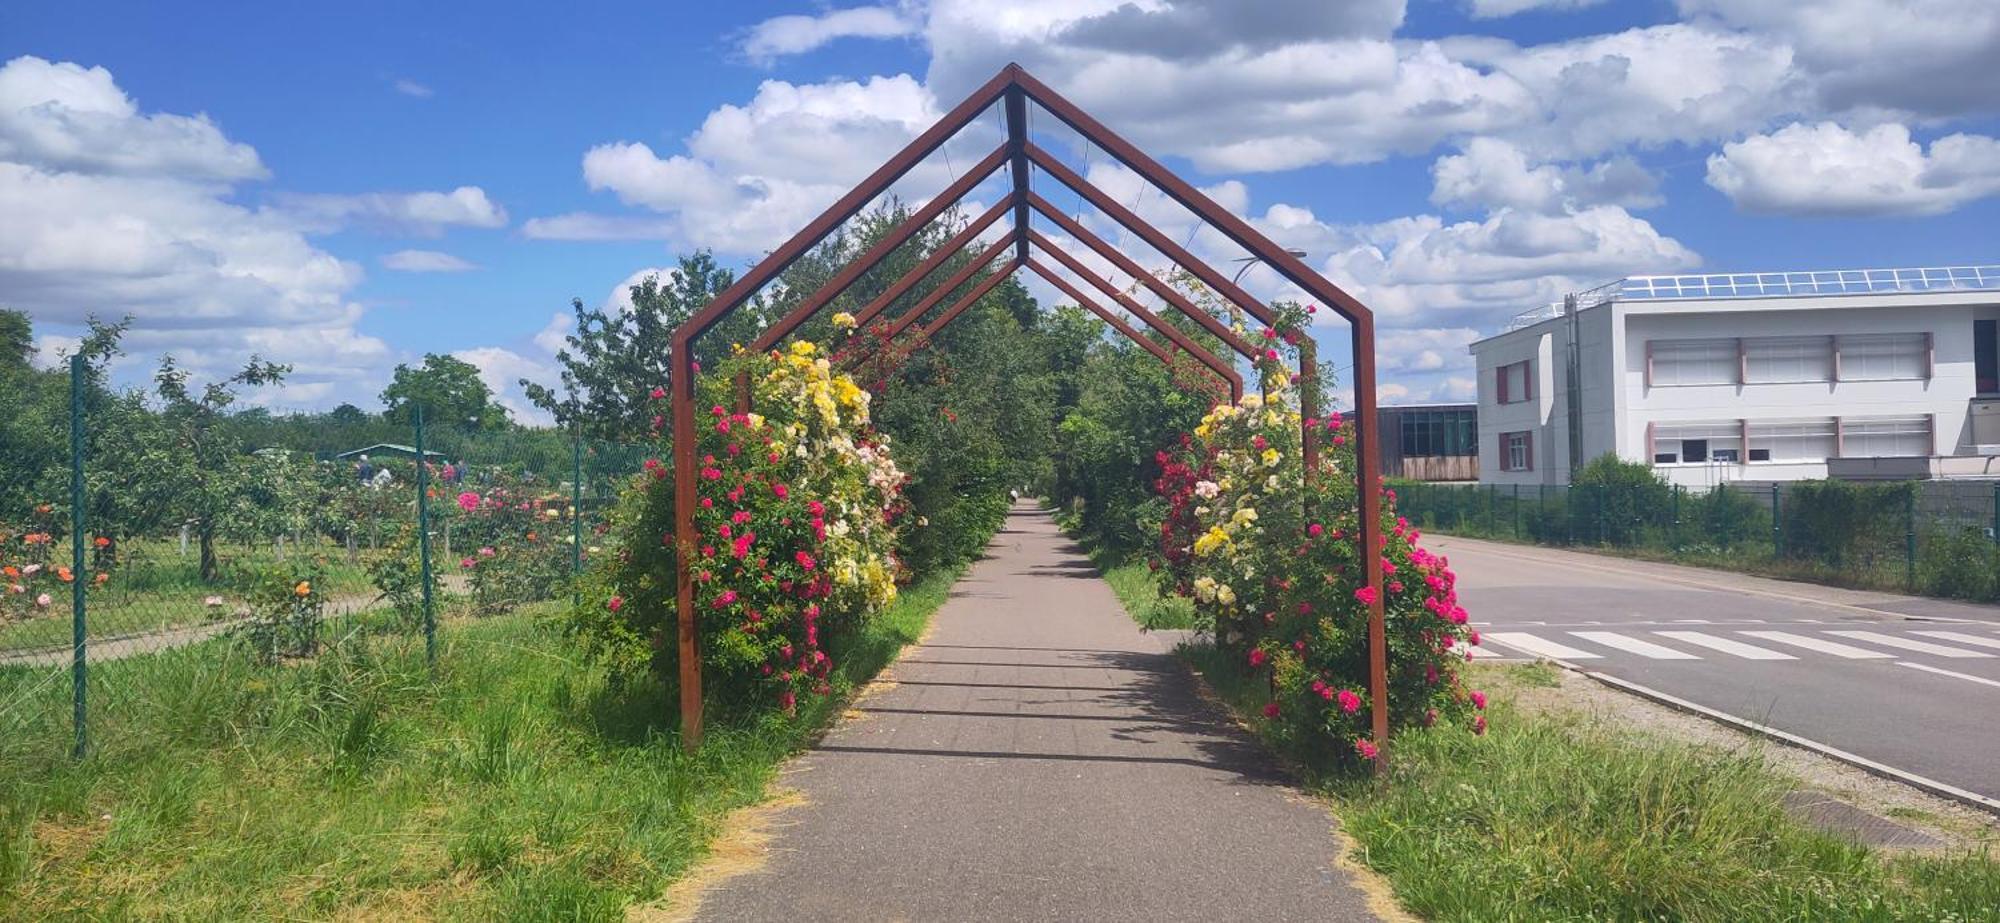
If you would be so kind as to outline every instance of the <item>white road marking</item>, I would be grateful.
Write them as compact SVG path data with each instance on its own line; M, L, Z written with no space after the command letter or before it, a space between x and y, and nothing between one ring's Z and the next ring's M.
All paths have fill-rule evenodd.
M1791 655L1724 638L1691 631L1656 631L1655 634L1740 657L1755 660L1791 660L1796 658Z
M1946 631L1916 631L1915 634L1956 642L2000 649L2000 639L1988 638L1958 632Z
M1543 639L1531 634L1519 632L1486 633L1483 638L1501 643L1537 656L1565 660L1598 659L1599 655Z
M1687 619L1681 619L1671 620L1677 624L1710 624L1710 620L1706 619L1696 619L1691 618Z
M1955 672L1919 663L1898 661L1898 665L1936 674L2000 688L2000 681Z
M1874 632L1849 630L1828 632L1834 635L1867 642L1950 658L1989 658L1993 655L1977 651L1972 651Z
M1613 632L1599 631L1573 631L1569 634L1612 648L1629 652L1652 659L1673 660L1700 660L1698 656Z
M1741 634L1850 659L1889 659L1896 655L1852 646L1822 639L1779 631L1745 631Z

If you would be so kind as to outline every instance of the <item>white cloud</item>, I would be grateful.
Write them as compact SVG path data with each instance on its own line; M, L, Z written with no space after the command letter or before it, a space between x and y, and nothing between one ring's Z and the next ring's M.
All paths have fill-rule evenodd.
M389 269L408 272L443 272L447 273L470 271L480 267L452 254L431 250L407 249L385 255L381 259L382 265Z
M1795 47L1800 67L1811 74L1822 102L1829 110L1878 109L1931 117L2000 112L2000 93L1995 92L1993 64L2000 59L2000 5L1988 0L1725 0L1678 0L1682 12L1758 33Z
M603 308L621 313L630 313L635 306L629 290L651 276L666 279L675 271L673 267L651 267L636 270L610 290L603 301ZM566 334L569 326L573 325L573 320L565 318L563 326Z
M572 212L552 216L531 218L522 224L521 233L531 239L595 241L628 240L664 240L672 236L674 227L671 221L652 216L603 214L583 212Z
M1924 215L1945 213L1981 197L2000 194L2000 140L1981 135L1955 134L1934 140L1927 152L1901 124L1885 124L1857 133L1830 121L1811 125L1796 123L1769 134L1755 135L1726 145L1708 160L1707 182L1745 211L1828 216Z
M661 157L648 143L620 142L598 145L584 154L583 173L591 189L613 192L624 202L664 215L673 245L740 254L759 253L784 240L941 116L930 93L911 76L898 76L802 85L766 80L747 106L724 105L708 115L699 130L686 140L686 153ZM970 164L967 154L983 142L975 132L954 161L935 157L906 177L904 187L924 196L946 184L950 169ZM574 222L567 230L595 227L588 222Z
M829 11L817 16L799 15L783 15L764 20L751 27L742 38L739 50L751 61L766 65L779 57L807 52L842 38L890 39L913 35L919 26L904 10L887 6L865 6Z
M552 363L500 347L480 347L453 351L452 356L477 367L480 380L493 392L495 402L508 410L514 421L534 425L551 425L552 417L528 401L519 385L521 378L546 383L558 380L559 372Z
M1434 186L1430 201L1441 206L1509 207L1546 213L1596 204L1615 204L1630 208L1659 205L1658 178L1628 157L1611 158L1587 167L1531 164L1524 152L1514 145L1496 138L1473 138L1458 153L1439 158L1432 167Z
M435 95L433 88L413 80L405 78L398 78L393 85L396 91L404 95L422 99L430 98Z
M507 225L506 209L491 200L480 186L460 186L448 192L427 191L403 193L319 194L283 194L277 197L279 210L303 227L318 232L328 232L355 224L385 232L430 237L439 236L447 227L497 228Z
M1474 18L1488 19L1505 17L1531 10L1576 10L1600 4L1604 0L1468 0L1469 9Z
M21 55L0 67L0 160L35 164L51 170L84 173L172 176L187 180L224 182L262 178L268 173L252 147L229 141L205 115L141 114L135 102L117 86L109 70Z

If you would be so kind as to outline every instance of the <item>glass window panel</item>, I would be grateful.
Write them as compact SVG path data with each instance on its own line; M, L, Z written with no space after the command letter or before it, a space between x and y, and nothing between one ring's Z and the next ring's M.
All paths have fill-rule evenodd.
M1827 337L1801 337L1797 338L1759 338L1745 341L1746 380L1753 383L1813 382L1830 380L1832 371L1832 343Z
M1926 342L1923 334L1892 334L1841 337L1841 379L1846 380L1888 380L1919 379L1923 377L1926 363Z
M1737 375L1737 359L1736 346L1734 340L1652 340L1653 385L1672 386L1726 384L1735 383Z

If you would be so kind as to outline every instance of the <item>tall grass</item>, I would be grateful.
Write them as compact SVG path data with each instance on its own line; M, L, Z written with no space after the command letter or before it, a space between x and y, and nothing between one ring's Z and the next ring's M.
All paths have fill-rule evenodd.
M683 753L674 721L676 702L656 681L620 682L576 656L530 612L447 625L436 676L426 669L420 644L396 637L356 637L307 664L255 667L224 640L101 666L94 675L106 686L145 693L101 704L92 756L74 764L64 757L68 729L55 702L0 744L0 919L260 919L333 917L549 920L617 919L628 902L652 898L700 856L727 810L758 800L777 766L835 714L839 699L816 700L797 715L727 716L711 726L698 753ZM835 654L844 687L867 679L919 635L956 575L940 574L913 587ZM36 678L0 675L0 697ZM67 700L66 683L36 694Z

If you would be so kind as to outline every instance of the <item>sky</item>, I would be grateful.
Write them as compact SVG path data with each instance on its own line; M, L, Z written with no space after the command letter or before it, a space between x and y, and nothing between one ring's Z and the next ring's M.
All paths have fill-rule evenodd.
M522 376L553 383L572 298L615 307L626 284L700 247L741 269L778 244L1008 62L1016 62L1289 248L1376 312L1384 402L1461 401L1476 393L1466 344L1567 293L1637 274L2000 264L2000 3L1984 0L912 0L888 3L405 4L73 2L0 7L0 304L33 316L46 362L72 346L86 316L134 318L119 378L138 383L166 352L203 377L225 375L253 354L294 366L287 384L252 398L276 409L373 408L394 367L437 351L470 360L520 420L540 421L514 382ZM1035 140L1206 258L1224 266L1243 253L1047 116L1030 117ZM1001 139L991 112L896 186L898 197L921 203ZM1165 261L1040 174L1033 186L1151 268ZM1244 287L1266 299L1299 295L1267 268L1246 269ZM1345 328L1321 311L1322 355L1348 362ZM975 209L1006 192L990 182L973 193Z

